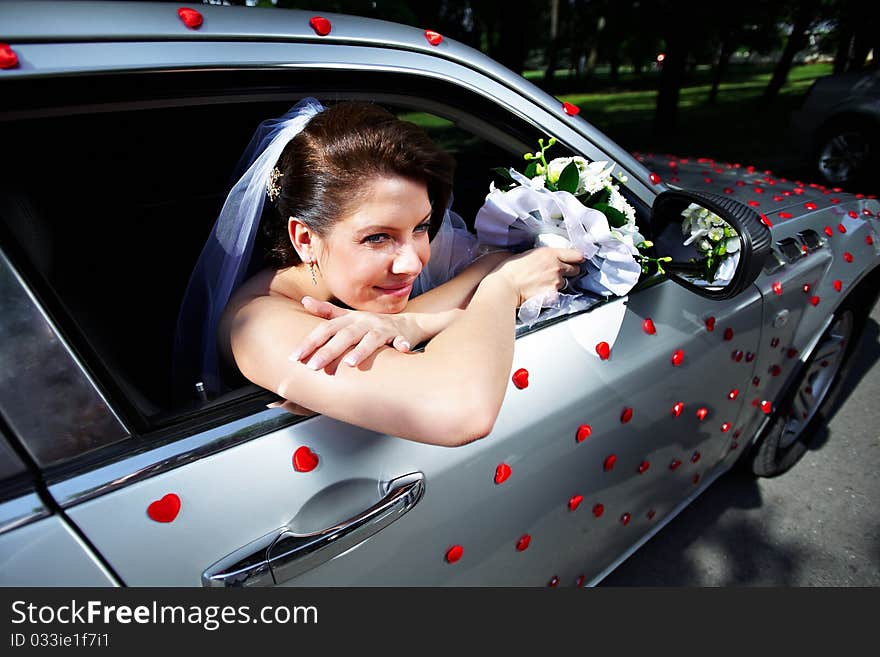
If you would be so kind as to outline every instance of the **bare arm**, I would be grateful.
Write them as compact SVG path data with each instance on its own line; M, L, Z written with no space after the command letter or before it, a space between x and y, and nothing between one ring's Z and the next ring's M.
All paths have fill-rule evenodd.
M309 315L286 300L275 297L257 297L235 312L231 324L232 349L237 365L248 379L303 407L365 428L421 442L449 446L464 444L490 433L505 394L514 346L514 310L521 301L538 290L562 286L563 276L570 273L583 256L571 250L539 249L504 262L480 282L466 309L431 341L423 353L404 354L384 346L355 367L339 367L339 359L318 371L287 359L296 344L323 320Z

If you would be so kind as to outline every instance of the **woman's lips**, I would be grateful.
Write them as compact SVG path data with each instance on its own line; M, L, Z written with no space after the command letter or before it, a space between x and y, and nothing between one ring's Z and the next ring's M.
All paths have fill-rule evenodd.
M408 296L412 289L413 281L408 282L400 285L376 286L374 287L384 294L397 297L402 296Z

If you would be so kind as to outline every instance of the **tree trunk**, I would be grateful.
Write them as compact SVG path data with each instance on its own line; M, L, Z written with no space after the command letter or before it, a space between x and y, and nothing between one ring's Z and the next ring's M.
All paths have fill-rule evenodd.
M670 29L670 34L666 40L667 44L665 55L660 74L659 87L653 125L653 131L655 135L674 133L677 129L678 107L679 92L684 80L684 73L688 51L687 38L679 25L675 23Z
M807 43L807 31L814 17L815 9L813 3L805 3L798 6L795 16L793 29L787 41L786 46L780 59L777 63L771 79L762 96L763 102L771 102L777 97L780 90L785 84L795 56Z
M550 5L550 37L547 55L547 60L544 78L546 89L551 89L556 68L558 64L558 45L559 40L558 29L559 0L551 0Z
M713 75L712 84L708 99L708 103L713 105L717 103L717 97L720 84L727 70L729 62L734 50L734 40L729 33L723 39L719 56Z

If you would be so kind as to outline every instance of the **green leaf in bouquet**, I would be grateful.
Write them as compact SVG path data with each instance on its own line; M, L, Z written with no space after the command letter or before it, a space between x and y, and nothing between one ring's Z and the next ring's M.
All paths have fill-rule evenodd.
M579 171L575 162L571 161L562 171L557 182L557 189L560 191L566 191L573 194L577 189L579 181Z
M606 203L601 203L591 206L605 215L611 227L615 228L619 228L627 224L628 221L625 215L621 212L612 207Z
M529 178L533 178L538 175L537 170L538 163L532 160L526 168L524 172L525 177Z
M508 191L518 185L511 175L507 168L497 167L490 170L496 175L499 180L499 184L496 186L503 191Z

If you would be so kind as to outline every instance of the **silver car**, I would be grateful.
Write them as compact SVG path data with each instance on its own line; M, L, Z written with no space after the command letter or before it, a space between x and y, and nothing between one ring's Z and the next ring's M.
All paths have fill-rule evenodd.
M805 452L811 428L821 419L878 291L878 200L783 180L745 166L627 153L565 105L478 52L430 31L348 16L212 6L188 13L168 4L3 2L0 6L4 45L0 46L0 289L0 584L31 586L324 586L453 585L583 586L597 583L714 481L736 464L769 477L785 471ZM556 136L563 151L613 163L641 227L663 254L681 242L681 211L692 203L724 217L739 234L742 257L727 285L697 285L689 275L686 252L663 273L648 272L625 298L597 299L588 310L519 328L509 389L493 431L483 439L458 448L443 448L381 435L323 416L299 417L274 406L277 396L249 384L210 399L191 381L174 380L171 358L172 333L185 284L228 189L229 177L255 126L305 97L372 100L424 126L458 161L454 208L472 224L495 166L516 166L542 135ZM599 342L609 342L605 360L595 354Z

